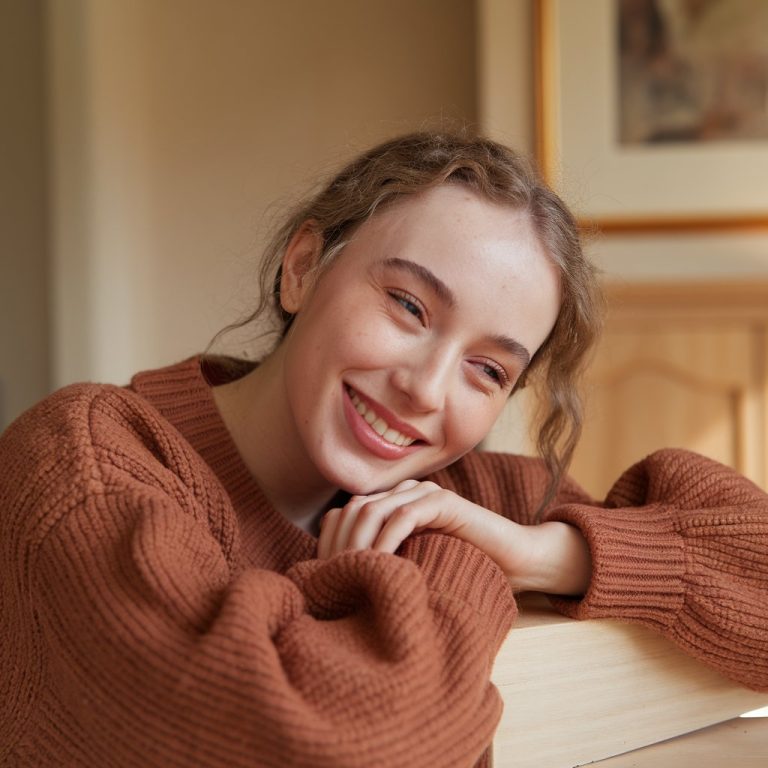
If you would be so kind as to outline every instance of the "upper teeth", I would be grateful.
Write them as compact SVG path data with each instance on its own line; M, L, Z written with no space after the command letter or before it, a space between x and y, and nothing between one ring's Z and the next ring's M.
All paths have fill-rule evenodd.
M386 441L399 446L407 446L412 444L415 439L407 436L392 428L379 416L367 407L352 389L348 389L350 397L356 410L371 427L376 432Z

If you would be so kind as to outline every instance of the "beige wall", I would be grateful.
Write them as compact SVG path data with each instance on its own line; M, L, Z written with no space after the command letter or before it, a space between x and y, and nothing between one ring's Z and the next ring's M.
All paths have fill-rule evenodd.
M442 116L476 120L474 9L473 0L282 0L278 2L247 0L136 0L105 3L101 0L50 0L49 22L53 164L53 248L56 385L84 377L121 382L137 369L169 362L204 348L213 333L252 303L259 248L270 215L307 184L368 143Z
M498 140L528 154L534 151L532 7L530 0L477 0L478 100L478 121L484 131Z
M44 395L48 388L48 365L46 231L45 198L46 170L44 142L45 111L42 3L37 0L4 0L0 5L0 157L0 430L18 413Z

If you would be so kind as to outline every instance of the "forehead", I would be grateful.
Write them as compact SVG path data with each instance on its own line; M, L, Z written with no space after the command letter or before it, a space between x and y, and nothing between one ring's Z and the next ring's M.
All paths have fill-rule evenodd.
M393 258L408 259L433 272L457 297L457 309L466 325L476 323L500 332L510 327L521 328L529 349L538 347L554 324L560 301L559 271L543 248L527 212L513 207L489 202L464 186L447 184L424 193L403 198L374 216L359 229L354 244L355 258L374 266Z
M524 248L538 250L544 255L530 217L524 209L489 201L467 187L457 184L445 184L419 194L403 196L376 214L360 228L360 233L384 240L388 243L401 243L429 241L441 244L446 255L476 257L496 244L507 247L510 260L514 260L516 252Z
M456 184L446 184L423 193L404 197L374 216L359 229L358 234L365 242L365 250L371 260L380 258L382 253L397 257L404 250L421 264L440 271L439 276L459 271L463 281L493 273L505 285L516 277L522 278L525 273L557 273L534 228L530 215L523 209L491 202L466 187Z

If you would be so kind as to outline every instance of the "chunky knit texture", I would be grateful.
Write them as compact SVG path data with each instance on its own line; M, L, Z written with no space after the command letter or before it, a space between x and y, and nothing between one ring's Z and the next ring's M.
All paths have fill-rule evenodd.
M271 507L245 468L217 412L197 358L167 369L137 375L129 388L78 384L60 391L20 418L0 439L0 764L15 766L158 766L440 767L483 765L500 713L500 698L489 681L492 661L517 612L512 592L500 569L478 549L446 535L422 534L407 539L397 556L364 551L315 560L316 540L289 523ZM602 506L592 505L573 483L566 482L547 516L581 527L595 558L592 586L583 600L553 599L559 609L575 617L614 616L654 627L692 654L744 684L768 691L768 497L752 484L720 465L684 451L658 452L625 473ZM531 523L547 479L540 461L511 456L473 453L431 479L519 522Z

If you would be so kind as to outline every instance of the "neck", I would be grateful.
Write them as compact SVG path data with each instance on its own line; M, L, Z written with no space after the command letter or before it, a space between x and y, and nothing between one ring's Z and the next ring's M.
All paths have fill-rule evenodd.
M280 347L251 372L232 382L212 388L213 397L222 418L245 464L277 511L300 528L314 535L319 534L319 522L322 514L334 505L339 493L314 467L300 440L286 400L282 377L281 352Z

